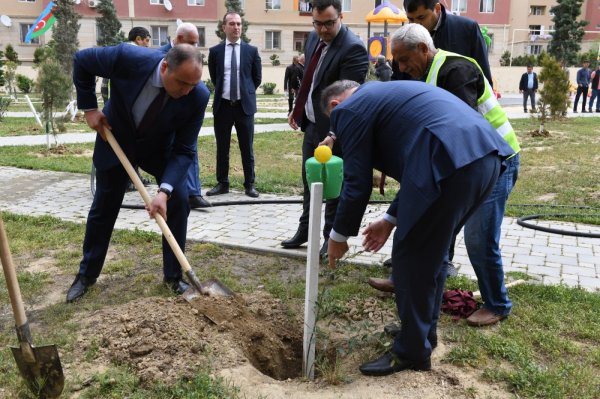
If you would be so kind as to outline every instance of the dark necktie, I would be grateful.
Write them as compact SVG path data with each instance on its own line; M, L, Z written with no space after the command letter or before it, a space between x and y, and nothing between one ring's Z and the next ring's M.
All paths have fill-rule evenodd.
M230 82L230 101L234 101L238 100L238 83L237 66L236 47L236 43L231 43L228 45L232 46L231 59Z
M315 71L325 44L324 42L320 41L318 46L304 74L292 113L292 117L298 125L301 123L304 110L313 81Z
M158 94L155 98L150 104L147 109L137 128L138 136L145 136L147 131L152 128L154 123L159 115L165 100L166 92L164 88L161 88Z

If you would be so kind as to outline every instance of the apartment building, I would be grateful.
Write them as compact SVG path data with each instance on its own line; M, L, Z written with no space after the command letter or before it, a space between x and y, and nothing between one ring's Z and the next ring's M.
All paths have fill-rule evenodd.
M441 0L449 12L474 19L487 29L492 42L489 54L491 66L498 66L500 57L505 50L512 51L514 55L525 54L537 54L547 47L553 26L549 9L556 4L556 0ZM152 34L152 46L157 47L165 43L174 35L179 20L196 24L200 35L200 48L205 52L220 41L216 34L217 22L225 12L224 0L113 0L119 18L126 34L132 26L145 26ZM290 64L292 56L301 51L304 40L312 29L311 0L241 0L246 19L250 24L247 34L253 44L259 48L264 63L268 65L270 56L277 55L282 64ZM28 44L23 41L29 28L50 0L1 0L0 14L9 17L0 19L0 49L10 42L26 65L31 63L35 49L51 39L50 32ZM368 28L364 17L382 0L342 0L343 12L343 22L366 43ZM100 15L95 11L99 0L72 0L76 11L81 15L79 41L82 48L95 46L98 34L94 19ZM590 21L585 30L600 32L600 0L586 0L582 8L582 19ZM600 34L588 33L584 39L583 49L598 45ZM375 24L370 27L371 35L383 35L384 24ZM390 24L386 31L392 32L399 26ZM392 0L393 4L401 7L403 0Z

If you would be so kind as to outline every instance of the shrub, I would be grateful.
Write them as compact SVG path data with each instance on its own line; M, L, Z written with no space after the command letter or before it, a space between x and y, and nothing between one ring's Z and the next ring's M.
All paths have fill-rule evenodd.
M280 64L279 56L276 54L272 54L270 57L271 62L273 66L279 66Z
M34 83L33 79L30 78L24 75L19 74L18 73L16 77L17 79L17 86L21 92L26 94L30 93L33 87Z
M212 95L213 92L214 94L215 89L214 85L210 79L208 79L204 81L204 82L206 86Z
M3 119L4 115L11 103L11 98L9 97L0 97L0 121Z
M263 93L266 95L270 95L275 93L275 91L276 83L268 82L265 83L261 85L261 87L263 89Z

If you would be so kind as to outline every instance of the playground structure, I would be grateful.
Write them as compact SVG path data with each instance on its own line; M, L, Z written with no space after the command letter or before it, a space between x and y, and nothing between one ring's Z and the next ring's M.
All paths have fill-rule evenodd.
M389 60L391 58L391 49L389 43L388 28L388 24L403 24L408 21L408 19L404 10L394 5L388 1L383 1L380 5L373 9L365 18L368 24L367 37L368 35L368 55L370 61L376 61L378 56L383 55ZM384 23L384 29L383 36L375 36L371 37L371 23Z

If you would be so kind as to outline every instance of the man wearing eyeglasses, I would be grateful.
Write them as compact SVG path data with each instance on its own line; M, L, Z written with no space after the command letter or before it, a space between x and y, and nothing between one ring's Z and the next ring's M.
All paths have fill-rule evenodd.
M303 200L303 210L297 231L293 237L280 243L285 248L297 248L308 241L308 228L310 195L305 173L304 164L308 158L312 157L318 144L327 137L329 130L329 118L320 107L321 92L329 85L339 80L352 80L360 83L364 83L368 68L368 58L366 48L362 41L342 23L343 16L340 0L314 0L312 12L314 31L310 33L304 46L306 61L303 78L292 113L288 116L288 122L294 130L301 129L304 133L302 152L302 175L304 187ZM337 207L337 200L327 200L325 212L325 223L323 231L324 243L320 252L321 257L326 257L329 234L331 230ZM334 155L340 151L334 146Z
M191 165L187 175L188 199L191 209L211 207L212 206L201 194L201 184L199 178L199 164L197 150L197 142L194 149L195 154L192 165ZM175 34L175 39L160 48L160 50L166 53L173 47L180 44L188 44L197 47L199 40L199 36L197 27L191 23L181 23L177 28Z

